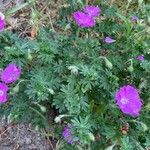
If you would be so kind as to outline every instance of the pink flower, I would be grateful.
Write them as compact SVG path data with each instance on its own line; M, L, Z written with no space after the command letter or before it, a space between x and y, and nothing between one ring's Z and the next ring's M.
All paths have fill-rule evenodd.
M144 59L144 55L140 55L136 57L137 60L144 61L145 57Z
M95 20L93 18L86 14L80 11L77 11L73 13L73 17L75 21L78 25L79 26L83 27L81 28L91 27L95 26Z
M139 113L141 109L142 105L142 103L139 95L138 90L133 87L129 85L127 85L122 87L117 91L117 92L115 96L115 97L117 104L123 113L127 114L131 116L136 117L140 115Z
M85 6L83 11L87 14L92 17L98 17L100 15L101 9L97 6Z
M4 15L0 12L0 31L2 31L4 29L5 25L6 24L4 19Z
M7 94L8 88L6 84L4 83L0 83L0 103L5 103L7 100Z
M2 71L1 76L1 80L6 83L11 83L17 80L18 80L18 79L20 76L21 72L21 68L20 67L16 68L18 67L14 64L10 64Z
M107 36L106 38L105 36L104 42L108 44L115 43L113 42L117 41Z

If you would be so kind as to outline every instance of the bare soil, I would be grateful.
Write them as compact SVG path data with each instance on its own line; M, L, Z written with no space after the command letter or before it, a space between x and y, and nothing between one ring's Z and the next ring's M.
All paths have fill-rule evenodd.
M0 150L52 150L53 148L53 146L50 140L48 139L46 139L45 135L41 134L43 133L39 131L37 131L29 124L17 124L7 123L6 120L1 118L0 121Z

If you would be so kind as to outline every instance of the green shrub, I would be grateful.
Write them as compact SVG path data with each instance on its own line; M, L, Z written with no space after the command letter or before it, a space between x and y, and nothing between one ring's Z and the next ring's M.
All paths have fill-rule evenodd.
M49 109L54 109L59 111L58 122L63 120L62 127L66 122L72 125L75 135L80 140L74 145L70 145L64 144L61 149L91 149L96 150L105 148L110 149L133 150L138 149L143 150L149 146L150 136L149 123L150 125L150 98L149 94L150 90L150 56L149 29L146 16L144 16L145 23L131 21L131 16L126 17L120 13L118 9L104 5L102 8L102 17L97 19L97 23L94 28L86 29L79 28L70 20L71 28L65 32L55 32L46 28L40 30L38 36L34 41L27 38L20 38L13 33L5 32L0 32L0 49L1 60L0 64L1 70L11 62L22 67L22 73L20 79L10 86L9 97L9 101L0 106L1 115L5 114L10 120L17 121L29 121L36 125L47 126L47 121ZM143 101L143 106L139 117L135 118L129 116L122 113L116 104L114 96L117 90L122 86L128 84L134 85L139 90L141 98ZM116 41L111 44L104 43L103 38L107 36L112 36ZM66 26L66 19L63 19L58 23L62 28ZM145 55L145 61L140 61L135 58L140 55ZM62 10L66 16L74 11L74 10ZM78 3L75 10L82 8Z

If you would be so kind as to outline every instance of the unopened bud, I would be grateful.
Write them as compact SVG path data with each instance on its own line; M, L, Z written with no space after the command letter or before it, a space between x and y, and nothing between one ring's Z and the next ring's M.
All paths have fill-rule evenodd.
M134 70L133 66L133 62L131 58L130 60L131 64L130 65L127 69L131 74Z
M41 105L39 105L39 106L41 110L41 111L45 113L46 111L46 107Z
M12 90L13 93L18 93L19 91L19 85L16 85Z
M126 69L131 73L134 71L133 65L131 65Z
M33 104L37 105L40 109L41 111L45 113L46 111L46 107L36 102L33 102Z
M61 123L61 118L62 120L63 115L58 115L60 116L55 117L54 121L57 123Z
M88 135L91 141L95 141L95 139L94 135L90 132L89 131Z
M39 130L39 126L37 124L35 127L36 132L37 131Z
M72 115L67 115L63 114L65 115L60 115L55 117L54 121L57 123L61 123L61 119L64 117L68 117Z
M106 67L108 67L110 69L114 68L113 67L112 63L106 58L105 59L104 58Z
M14 118L12 113L10 113L7 118L7 122L8 124L14 121Z

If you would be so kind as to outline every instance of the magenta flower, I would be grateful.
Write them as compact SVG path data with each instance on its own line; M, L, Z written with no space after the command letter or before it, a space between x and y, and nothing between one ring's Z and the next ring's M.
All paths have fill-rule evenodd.
M5 25L5 21L0 18L0 31L2 31L4 29Z
M106 38L105 36L104 42L108 44L115 43L113 42L117 41L107 36Z
M0 31L2 31L4 29L5 25L4 15L0 12Z
M131 116L135 117L139 116L139 113L141 109L142 105L142 103L139 95L138 90L133 87L129 85L127 85L122 87L117 91L117 92L115 96L115 97L117 104L123 113L124 113Z
M81 28L91 27L95 26L95 20L93 18L86 14L80 11L77 11L73 13L73 17L75 20L75 21L78 25L79 26L83 27Z
M98 17L100 15L101 11L101 9L97 6L85 6L83 10L85 13L92 17Z
M10 64L2 71L1 76L1 80L6 83L11 83L17 80L18 80L19 76L20 78L21 71L21 67L16 68L18 67L14 64Z
M8 88L6 84L4 83L0 83L0 103L5 103L7 100L7 94Z
M136 22L140 19L136 16L133 16L132 19L133 22Z
M144 59L144 55L140 55L136 57L137 60L144 61L145 57Z
M63 136L66 142L70 144L74 144L77 140L78 142L78 138L74 136L74 135L71 130L71 125L69 125L65 127L63 131Z

